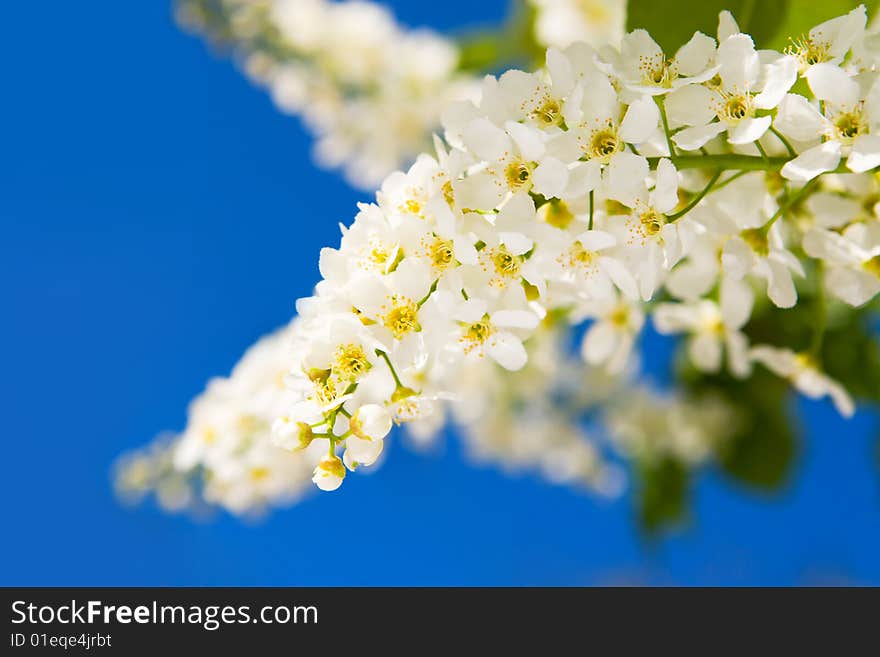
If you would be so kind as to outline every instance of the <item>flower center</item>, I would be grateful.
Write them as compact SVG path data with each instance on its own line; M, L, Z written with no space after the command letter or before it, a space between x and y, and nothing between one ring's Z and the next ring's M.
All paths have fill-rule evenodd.
M719 114L720 118L729 123L736 123L751 115L751 98L746 96L738 95L740 96L731 96L727 98L721 107Z
M504 278L509 278L518 274L520 267L520 262L518 258L508 252L506 248L502 246L492 252L492 261L497 274Z
M816 64L829 61L831 59L830 50L830 43L826 42L814 41L808 34L798 39L791 41L791 45L785 49L785 54L793 56L797 59L801 73L807 68Z
M538 210L538 218L542 220L546 223L560 229L565 229L575 218L573 214L566 203L558 199L553 199L542 205Z
M860 135L867 131L867 127L859 110L854 110L847 112L843 112L837 115L833 121L835 129L841 141L850 142Z
M385 316L383 322L384 326L390 330L396 339L400 339L410 332L419 332L421 327L418 321L418 305L413 301L404 297L395 295L392 299L392 307Z
M474 349L482 345L486 342L493 332L493 328L487 314L479 321L466 326L462 338L465 353L469 353Z
M546 128L555 125L559 125L562 121L562 117L561 108L558 102L554 99L547 97L541 105L530 112L530 117L536 122Z
M625 305L618 305L611 313L608 317L608 320L614 325L618 327L627 327L629 320L629 308Z
M356 343L337 346L333 367L333 371L340 379L352 381L356 379L369 370L371 366L362 347Z
M643 75L643 82L651 85L665 87L671 87L672 82L678 77L677 67L674 61L668 60L661 56L646 58L642 58L640 65Z
M762 256L767 256L769 253L769 244L767 234L760 229L749 229L742 231L741 236L748 246L756 253Z
M330 404L337 398L336 386L333 380L329 376L327 377L314 380L315 390L315 399L322 406Z
M433 241L428 250L429 258L434 268L442 272L452 264L454 260L454 253L453 242L450 240L445 240L439 237L435 236Z
M270 472L268 468L264 466L255 466L250 469L249 473L251 481L258 482L265 480L269 476Z
M653 209L648 209L640 215L639 219L642 230L646 236L654 236L660 233L665 222L665 218L660 213Z
M386 274L392 272L403 259L404 255L398 244L389 245L376 238L372 238L369 242L362 260L362 268L375 271Z
M592 157L600 159L606 159L620 150L622 146L618 138L615 130L611 128L608 128L596 131L591 136L588 153Z
M420 202L412 198L405 200L400 207L401 212L407 213L415 215L420 215L422 211L422 206Z
M585 249L580 241L575 241L570 248L568 254L568 265L572 268L581 268L585 270L591 269L594 265L596 253Z
M454 204L454 192L451 180L447 180L442 186L441 189L444 199L448 205L453 206Z
M507 165L505 172L505 177L509 188L514 191L526 186L530 183L532 168L528 163L521 161L514 161Z

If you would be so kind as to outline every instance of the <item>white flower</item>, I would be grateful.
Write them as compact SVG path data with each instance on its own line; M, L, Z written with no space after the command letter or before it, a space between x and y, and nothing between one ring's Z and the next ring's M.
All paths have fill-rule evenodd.
M632 210L623 222L616 224L614 216L608 220L607 225L618 225L617 230L625 229L621 236L621 241L626 247L628 252L625 256L637 280L642 299L649 300L662 280L664 272L672 268L683 255L691 237L692 228L688 221L669 221L668 216L678 204L678 175L675 168L668 159L661 159L657 168L654 186L650 191L646 181L649 173L648 163L645 158L624 153L609 165L606 187L609 197L620 202Z
M354 436L366 441L381 440L391 431L392 421L390 413L383 407L376 404L367 404L360 407L350 419L350 430Z
M762 364L779 376L787 379L803 394L813 399L829 396L840 414L847 418L852 416L855 411L854 402L843 386L823 373L809 354L796 353L788 349L782 349L764 345L752 347L750 354L753 360Z
M670 118L676 123L692 126L678 132L673 137L674 144L685 150L695 150L726 131L729 143L739 147L759 140L769 128L772 120L770 115L756 116L756 110L770 110L778 105L797 78L797 66L794 57L780 57L771 63L762 66L759 56L750 37L744 34L735 34L722 41L714 58L719 69L711 84L689 86L672 93L667 100Z
M808 181L824 172L836 169L842 156L847 156L846 165L849 170L858 173L880 166L880 85L875 83L863 88L861 82L830 62L812 65L806 75L812 91L825 108L821 111L801 96L789 95L784 99L774 124L779 131L795 140L807 142L822 138L821 143L808 148L784 166L781 173L786 178L796 181Z
M721 258L725 273L737 279L750 273L766 279L768 297L777 307L788 308L794 306L797 300L797 293L792 276L792 272L805 276L802 264L789 250L785 249L778 224L774 224L768 232L761 229L747 229L726 242Z
M828 267L825 277L825 284L834 295L852 306L861 306L880 293L880 225L853 224L844 230L842 234L822 229L813 229L804 236L803 247L809 256L826 261Z
M822 63L839 64L850 49L863 35L867 20L866 10L863 4L844 15L828 20L813 28L805 35L794 41L788 51L797 58L801 73L808 74L814 65Z
M720 305L710 300L677 304L665 303L658 306L652 318L659 333L671 333L688 332L691 336L688 343L688 353L693 364L698 370L713 373L720 371L722 359L722 350L726 347L729 367L732 373L741 378L748 376L750 369L747 338L740 329L749 319L753 302L753 296L749 287L740 281L725 279L722 284Z
M644 323L644 313L637 304L622 298L590 302L582 306L582 317L594 319L584 336L581 346L581 355L586 362L592 365L603 365L609 373L618 373L623 371L629 362L632 349Z
M653 95L661 95L686 85L703 82L712 77L716 71L711 65L715 50L715 40L697 31L689 42L680 48L672 59L668 59L660 47L644 29L637 29L625 35L622 39L619 52L608 53L612 70L631 91Z
M450 334L453 339L449 345L450 349L469 358L480 358L487 355L504 368L513 371L521 369L527 361L527 355L520 336L533 330L538 325L538 317L530 310L500 309L490 313L486 302L479 299L471 298L458 302L452 299L445 300L442 305L446 307L445 312L451 321Z
M625 0L530 0L536 9L535 30L537 39L542 45L564 48L575 42L585 42L596 47L609 43L616 44L624 34L626 4Z
M324 491L332 491L338 489L341 485L346 475L346 469L341 460L336 455L324 455L314 470L312 480L318 488Z

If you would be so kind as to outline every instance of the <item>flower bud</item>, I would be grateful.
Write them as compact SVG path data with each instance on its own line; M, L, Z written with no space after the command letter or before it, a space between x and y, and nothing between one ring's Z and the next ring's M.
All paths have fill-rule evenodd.
M309 446L314 438L314 434L310 425L301 421L293 422L286 418L280 418L273 424L273 441L275 445L289 451L298 451L304 449Z
M383 451L384 441L380 439L373 440L363 439L356 436L349 436L346 440L346 449L343 457L345 465L350 469L355 469L358 465L368 466L373 464L378 458Z
M319 489L326 491L333 491L340 487L346 474L346 470L341 460L336 455L324 455L314 470L312 480Z
M350 431L357 437L366 440L381 440L389 433L392 425L392 419L390 414L387 409L382 406L375 404L366 404L358 409L352 417L350 421Z

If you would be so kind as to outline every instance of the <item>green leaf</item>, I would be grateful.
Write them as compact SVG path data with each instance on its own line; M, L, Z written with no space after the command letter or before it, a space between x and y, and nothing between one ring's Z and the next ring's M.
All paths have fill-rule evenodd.
M725 374L709 375L701 373L689 366L679 370L684 389L696 399L721 398L733 409L735 416L731 429L732 434L716 444L716 454L720 467L724 473L739 482L764 491L777 489L787 482L792 472L798 446L795 422L789 408L791 393L788 382L761 368L756 368L750 378L744 381Z
M639 492L637 498L638 514L641 527L649 534L655 534L664 528L681 522L685 517L689 477L687 468L679 461L669 458L650 460L639 464Z
M628 3L627 30L646 28L670 58L676 51L689 40L696 30L713 37L717 31L719 13L726 9L734 15L742 31L751 34L758 45L770 40L782 24L789 4L789 0L718 0L665 0L661 3L651 0L632 0Z

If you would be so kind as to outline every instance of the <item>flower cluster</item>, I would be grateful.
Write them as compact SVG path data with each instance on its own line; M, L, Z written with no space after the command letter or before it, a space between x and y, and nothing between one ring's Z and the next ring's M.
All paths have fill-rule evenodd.
M336 2L325 0L179 0L179 13L183 22L219 40L234 43L250 76L269 89L280 110L299 116L316 136L315 155L322 166L343 167L348 180L357 186L373 188L387 173L411 162L415 155L430 145L428 137L439 125L439 110L449 101L473 96L476 84L470 76L457 72L459 54L455 44L428 30L405 30L383 6L359 0Z
M118 469L117 486L124 496L136 497L154 491L161 505L170 510L196 507L204 503L224 508L236 514L248 514L293 502L309 491L312 472L321 455L313 449L292 453L279 450L271 441L272 421L291 403L291 393L282 385L283 365L291 355L290 339L296 322L287 327L263 338L248 350L229 376L213 379L202 394L191 403L186 431L172 439L159 441L148 449L123 457Z
M584 42L597 47L607 43L617 45L624 34L626 18L626 0L529 0L535 12L534 27L534 36L537 42L546 47L565 48L577 42Z
M364 204L337 248L321 251L321 280L313 297L299 300L295 339L299 355L285 381L294 400L273 424L275 443L294 450L319 438L330 446L313 473L319 488L338 488L348 470L374 462L393 423L424 422L462 394L461 375L473 362L490 361L511 372L523 369L529 360L530 339L546 322L589 323L580 351L588 363L622 372L647 315L661 332L687 334L693 367L746 378L756 362L785 377L809 397L829 395L842 413L851 414L852 402L841 387L822 373L816 350L795 353L788 345L750 345L743 331L757 303L789 308L798 303L797 279L812 277L835 298L852 305L864 304L880 290L880 227L873 204L880 147L875 131L876 62L864 45L865 11L861 8L812 29L783 53L758 49L727 12L721 13L716 39L698 32L671 57L643 29L624 35L619 47L596 51L583 44L548 51L546 68L533 74L515 70L483 80L479 102L454 102L443 115L445 141L435 140L435 156L421 155L409 170L386 177L374 204ZM817 314L817 344L821 344L822 317Z

